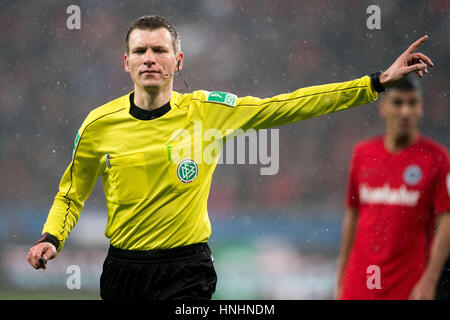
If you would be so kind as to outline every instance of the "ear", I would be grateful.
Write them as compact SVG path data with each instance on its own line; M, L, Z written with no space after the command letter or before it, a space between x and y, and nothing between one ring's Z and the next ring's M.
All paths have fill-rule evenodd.
M380 117L384 119L385 118L386 106L387 93L388 94L387 92L385 95L381 97L377 105L378 109L378 113Z
M384 120L386 120L386 106L385 101L384 103L382 99L378 105L378 113L380 118Z
M422 118L423 116L423 101L422 98L418 104L419 118Z
M184 56L183 52L179 51L181 52L177 55L177 67L176 71L181 71L183 67L183 62Z
M126 52L124 55L124 67L125 71L129 73L130 72L128 60L128 55Z

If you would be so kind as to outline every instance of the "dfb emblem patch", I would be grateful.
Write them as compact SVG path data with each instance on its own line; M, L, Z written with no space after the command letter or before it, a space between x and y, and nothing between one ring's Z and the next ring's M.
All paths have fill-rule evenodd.
M190 159L184 159L178 164L177 169L177 176L180 181L184 183L189 183L191 182L197 177L198 173L198 167L195 161Z
M406 183L410 185L415 185L421 180L422 176L422 171L418 165L409 165L405 170L403 174L403 178Z

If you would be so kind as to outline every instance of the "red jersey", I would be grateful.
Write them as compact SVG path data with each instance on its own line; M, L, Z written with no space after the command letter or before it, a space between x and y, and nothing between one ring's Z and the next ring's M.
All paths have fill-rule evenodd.
M384 148L383 137L377 137L358 144L354 149L350 171L347 199L347 205L358 211L358 221L354 243L344 272L342 299L408 299L410 293L424 271L427 262L434 229L434 219L440 214L450 210L450 162L446 147L420 135L414 144L397 153L390 153Z

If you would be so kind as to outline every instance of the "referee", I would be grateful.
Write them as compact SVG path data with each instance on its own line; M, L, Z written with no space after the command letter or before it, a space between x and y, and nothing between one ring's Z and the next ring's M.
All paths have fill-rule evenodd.
M433 63L424 54L414 52L428 37L423 37L414 43L383 73L379 72L350 81L310 87L264 99L249 96L240 98L231 93L200 91L184 94L173 91L173 76L183 68L183 55L177 30L165 17L147 16L136 20L127 31L124 65L134 83L133 91L91 111L76 135L71 162L64 174L40 238L30 250L27 259L35 269L46 268L46 261L54 258L61 251L70 232L76 225L84 204L101 174L107 209L107 223L105 235L111 240L100 281L100 294L104 300L210 299L215 290L217 278L213 265L213 258L207 243L212 231L207 211L207 202L212 176L221 150L210 152L214 161L207 161L203 157L211 142L222 143L231 137L233 130L261 129L282 125L373 102L377 99L378 93L394 85L411 72L415 72L421 77ZM214 130L215 134L206 138L205 133Z

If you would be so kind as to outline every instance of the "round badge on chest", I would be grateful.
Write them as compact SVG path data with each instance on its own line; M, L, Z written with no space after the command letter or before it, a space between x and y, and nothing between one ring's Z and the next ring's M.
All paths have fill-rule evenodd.
M403 178L406 183L410 185L415 185L421 180L422 176L422 171L418 165L410 165L405 169L403 174Z
M190 159L185 159L180 162L177 167L177 176L180 181L184 183L189 183L191 182L197 177L198 173L198 167L195 161Z

